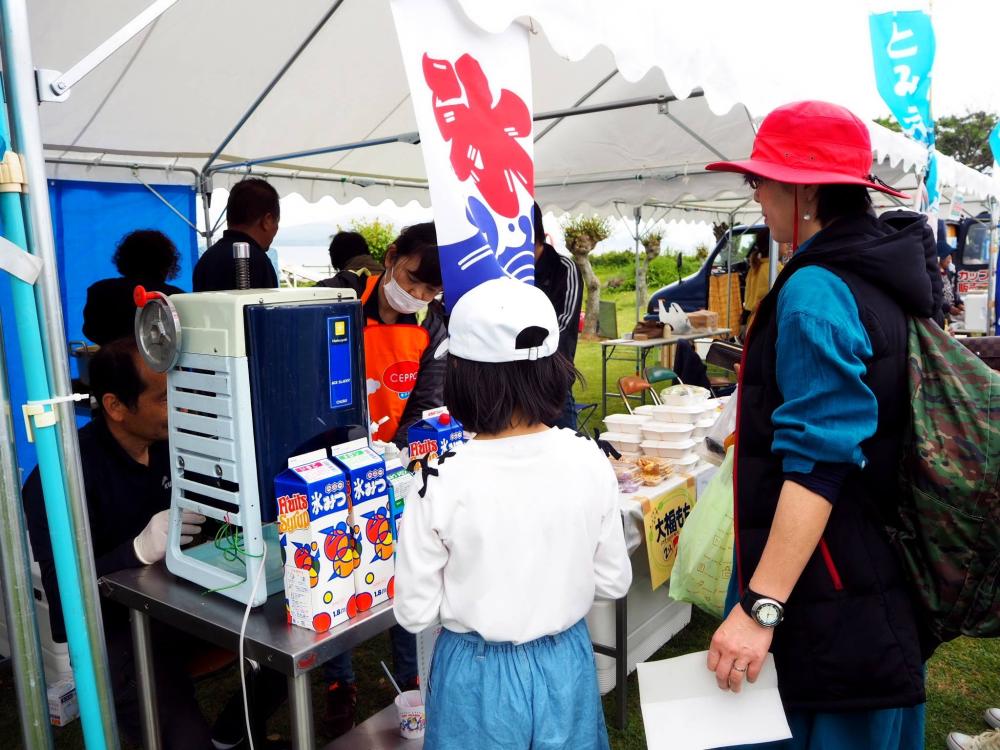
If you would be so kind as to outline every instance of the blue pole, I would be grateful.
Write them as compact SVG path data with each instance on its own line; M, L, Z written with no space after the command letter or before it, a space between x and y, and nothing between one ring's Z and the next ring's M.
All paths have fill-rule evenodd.
M34 428L34 436L57 576L78 700L85 743L88 750L109 748L105 734L98 691L94 656L85 626L85 611L81 592L82 585L76 560L74 536L71 525L58 440L54 425ZM42 401L51 398L45 369L39 322L33 287L17 278L10 277L22 363L24 369L28 399L32 401ZM0 212L6 238L23 250L28 248L19 193L0 193ZM0 102L0 136L5 143L11 143L5 96Z

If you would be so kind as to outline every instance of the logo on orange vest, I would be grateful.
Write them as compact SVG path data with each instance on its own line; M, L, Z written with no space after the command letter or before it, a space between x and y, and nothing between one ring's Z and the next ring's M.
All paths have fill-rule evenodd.
M401 394L411 392L416 382L420 363L412 361L393 362L383 373L381 380L383 385L395 392Z

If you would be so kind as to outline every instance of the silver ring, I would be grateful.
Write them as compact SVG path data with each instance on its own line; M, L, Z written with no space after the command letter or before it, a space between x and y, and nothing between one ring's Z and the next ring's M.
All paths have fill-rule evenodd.
M738 672L744 673L747 671L747 667L740 668L740 667L733 665L732 669Z

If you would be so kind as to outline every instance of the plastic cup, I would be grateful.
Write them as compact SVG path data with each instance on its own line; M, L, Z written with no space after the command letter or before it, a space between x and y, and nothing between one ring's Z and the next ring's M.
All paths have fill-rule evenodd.
M418 739L424 736L426 717L422 698L419 690L411 690L402 693L396 697L394 702L398 713L400 735L407 739Z

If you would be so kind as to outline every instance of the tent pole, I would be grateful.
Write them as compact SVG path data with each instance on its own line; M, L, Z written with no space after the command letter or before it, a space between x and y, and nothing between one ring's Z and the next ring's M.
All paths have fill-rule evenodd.
M779 253L779 245L774 239L769 231L769 261L768 284L769 289L773 287L778 273Z
M203 172L207 174L305 157L314 156L394 143L404 143L415 144L419 143L419 134L411 131L384 137L294 152L214 165L224 147L235 134L235 129L220 148L216 150L203 167ZM537 137L536 141L562 120L569 117L656 104L663 107L667 102L677 101L676 96L656 96L612 101L594 105L578 106L538 113L533 116L533 122L557 120ZM691 94L689 98L703 97L703 92L697 91ZM245 122L246 117L241 120L237 129Z
M580 97L572 106L575 108L581 105L605 85L618 73L617 68L603 78L594 86ZM560 118L546 126L538 135L533 138L533 142L536 143L553 129L561 123L564 118Z
M641 246L640 236L641 206L636 206L633 210L635 225L635 280L636 294L635 298L636 304L636 324L642 319L641 308L641 303L639 295L639 287L638 283L640 258L640 244Z
M0 417L0 536L4 541L0 546L0 574L2 578L3 602L24 747L30 750L51 750L53 742L49 724L48 704L40 638L36 620L30 557L18 475L17 459L14 451L15 437L11 416L15 405L10 404L5 349L0 332L0 408L4 412ZM14 210L21 211L16 194L13 198Z
M23 157L28 192L22 196L26 248L42 261L41 273L33 288L13 278L22 354L31 398L69 397L72 393L54 239L42 145L26 0L0 0L0 22L2 26L2 62L9 105L12 147ZM36 430L44 494L51 531L57 542L53 545L67 625L81 711L88 750L119 746L108 666L74 410L71 403L51 404L52 411L58 418L53 429L44 426Z
M988 287L987 310L989 318L989 323L987 329L987 335L1000 335L1000 325L996 309L997 299L996 295L998 247L998 220L1000 220L1000 204L996 197L990 197L990 240L988 274Z
M736 213L732 212L729 216L729 238L727 250L727 274L726 281L727 285L725 291L727 302L726 327L731 327L732 307L731 285L732 265L732 254L734 238L734 224Z
M342 4L344 0L335 0L330 9L326 12L277 73L257 97L205 163L202 169L203 174L207 174L213 163L282 78Z
M244 168L262 164L285 161L312 156L339 152L395 143L405 143L414 144L419 143L419 134L415 132L409 132L398 135L349 143L302 151L262 157L235 162L225 162L207 168L207 173L211 175L217 172Z
M199 175L198 180L198 188L201 195L204 223L204 230L202 234L205 239L206 245L206 249L212 245L213 233L213 227L210 214L212 187L211 177L207 175Z

